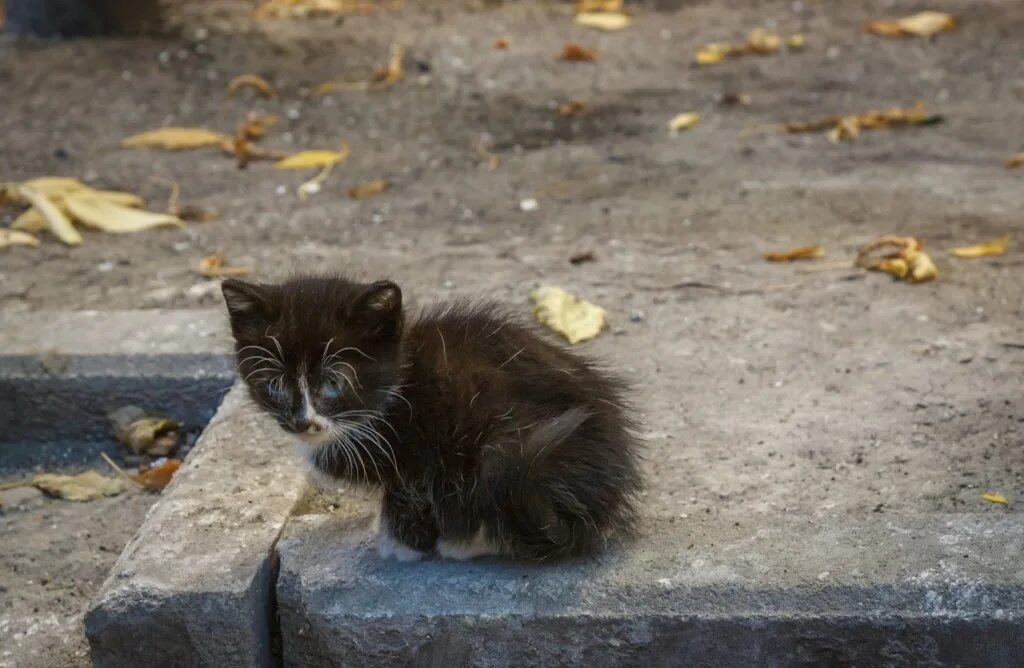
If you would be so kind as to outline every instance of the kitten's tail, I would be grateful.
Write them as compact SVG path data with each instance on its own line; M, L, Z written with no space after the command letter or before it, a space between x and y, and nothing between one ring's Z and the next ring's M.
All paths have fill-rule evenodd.
M572 476L565 476L565 468L574 465L562 455L569 450L561 447L591 415L584 408L573 408L532 428L525 440L496 446L484 461L482 479L487 485L493 503L501 510L496 526L492 527L493 538L505 552L516 558L540 561L576 555L587 551L601 538L602 531L586 503L588 494Z

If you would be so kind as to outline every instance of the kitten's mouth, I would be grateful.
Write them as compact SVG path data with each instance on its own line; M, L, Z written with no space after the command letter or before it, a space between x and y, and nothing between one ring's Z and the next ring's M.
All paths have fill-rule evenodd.
M330 432L327 429L310 429L302 432L292 433L295 437L306 444L318 446L323 445L331 440Z

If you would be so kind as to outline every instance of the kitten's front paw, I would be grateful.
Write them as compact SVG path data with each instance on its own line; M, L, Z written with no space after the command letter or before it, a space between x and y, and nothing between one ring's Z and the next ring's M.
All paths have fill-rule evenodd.
M380 557L386 559L392 557L401 562L408 562L422 560L427 554L410 547L402 543L389 533L385 528L381 527L378 531L376 538L376 547Z
M442 558L463 561L485 556L493 556L499 553L498 549L487 540L483 529L480 529L469 541L461 542L447 540L443 538L439 538L436 545L437 552Z

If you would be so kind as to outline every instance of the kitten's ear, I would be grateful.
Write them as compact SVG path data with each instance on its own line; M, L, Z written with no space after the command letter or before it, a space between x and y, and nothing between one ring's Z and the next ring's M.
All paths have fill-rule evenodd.
M369 326L376 334L392 334L400 326L402 311L402 294L400 289L394 282L383 280L371 284L355 302L351 316L355 319Z
M271 320L275 318L274 295L273 286L263 286L249 283L236 279L227 279L222 283L221 288L232 324L243 321L265 320Z

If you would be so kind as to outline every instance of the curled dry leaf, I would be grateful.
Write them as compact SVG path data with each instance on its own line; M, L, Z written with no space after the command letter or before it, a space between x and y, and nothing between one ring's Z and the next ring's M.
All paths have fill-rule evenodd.
M623 0L577 0L577 4L576 11L578 14L592 12L618 12L623 10Z
M75 229L70 220L60 208L48 197L41 192L32 187L23 187L19 189L22 196L40 215L47 222L47 227L51 233L67 245L80 245L85 241L80 233Z
M346 141L338 151L324 150L310 150L302 151L282 159L275 164L276 169L319 169L344 162L348 158L350 151L350 146Z
M919 101L915 106L908 108L896 107L884 110L873 110L853 115L836 115L824 116L811 121L783 123L778 127L786 133L818 132L824 130L829 130L828 135L830 141L836 142L857 137L862 129L882 129L898 126L918 126L935 124L943 120L942 116L928 114L923 102Z
M951 15L946 13L934 11L923 11L913 15L893 20L875 20L867 23L866 30L871 33L884 36L930 36L942 31L951 30L956 27L956 19Z
M509 40L502 38L497 38L494 43L494 48L498 50L504 50L509 48L510 44Z
M970 246L949 249L949 253L957 257L964 258L975 258L998 255L1002 255L1007 252L1011 237L1007 235L1001 238Z
M583 101L571 100L560 105L558 109L559 116L567 117L582 115L587 109L587 105Z
M870 270L885 272L911 283L919 283L933 280L938 277L938 271L930 257L922 250L923 242L916 238L891 235L884 235L860 249L856 259L856 266ZM894 248L894 252L880 256L875 252L885 248Z
M531 313L537 321L564 336L571 345L597 336L606 325L606 310L590 302L576 297L559 287L546 286L534 290L529 296L535 305Z
M321 16L332 16L363 14L372 14L379 9L377 5L363 0L266 0L254 11L254 17L259 20L291 18L303 18Z
M820 245L799 247L788 251L780 252L765 252L764 257L767 261L777 262L790 262L796 260L801 260L819 258L825 256L825 249Z
M201 148L211 146L219 146L232 139L230 136L202 128L166 127L134 135L121 141L121 146L127 148L156 148L168 150L183 150Z
M21 245L27 246L38 247L39 241L36 237L24 231L11 229L0 228L0 249Z
M126 488L123 480L119 478L107 478L93 471L88 471L74 476L55 474L40 474L32 477L32 485L52 496L67 500L80 502L91 501L106 496L115 496L124 492Z
M1007 498L1004 495L991 493L986 493L981 496L982 499L991 503L1006 505L1008 502Z
M351 187L348 191L349 197L353 199L362 199L372 197L384 192L389 188L389 183L384 180L373 180Z
M562 60L573 62L595 62L599 56L599 51L583 47L575 43L567 43L559 57Z
M679 131L688 129L697 124L700 120L700 115L693 112L688 112L679 114L668 121L667 125L669 130L673 133L678 133Z
M64 203L67 210L76 221L93 228L110 233L132 233L164 226L183 227L184 223L176 216L164 213L154 213L124 206L103 198L94 196L88 193L76 193L65 198Z
M181 466L181 460L171 458L156 466L131 477L137 482L147 489L153 491L162 491L170 482L173 476Z
M603 11L601 12L590 12L577 14L574 21L577 25L607 31L615 31L624 29L630 26L633 18L628 14L621 12Z
M1015 168L1024 165L1024 152L1016 153L1012 155L1007 159L1006 166L1009 168Z
M263 78L255 74L250 73L237 76L231 80L226 91L231 98L240 90L244 88L251 88L268 98L272 98L277 96L277 92L273 86Z
M368 81L352 81L334 80L320 84L314 88L311 94L315 96L321 96L341 91L379 90L389 88L404 78L403 62L405 53L404 47L392 44L389 62L375 71Z
M801 49L804 45L804 39L802 35L796 34L784 39L781 36L761 28L756 28L749 33L745 42L737 44L726 42L715 42L706 44L699 47L695 55L696 62L701 65L707 65L716 64L726 59L750 54L769 55L777 52L785 41L788 48L795 50Z
M218 253L204 256L200 261L197 268L198 273L207 278L228 278L245 276L251 273L253 269L251 266L227 266L225 255Z

